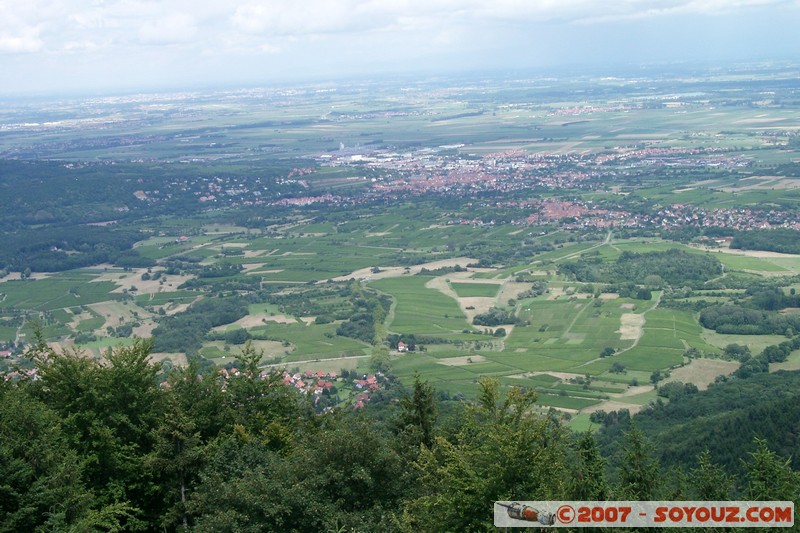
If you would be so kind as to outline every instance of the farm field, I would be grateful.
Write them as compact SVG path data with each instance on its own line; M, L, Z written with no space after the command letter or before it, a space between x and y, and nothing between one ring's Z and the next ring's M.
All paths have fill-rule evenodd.
M345 257L331 230L341 238L342 227L302 222L288 230L296 237L247 238L238 233L221 233L179 253L196 257L205 265L243 265L239 279L287 287L313 287L318 278L350 279L357 272L363 286L390 296L393 303L385 322L386 332L417 337L425 352L391 356L392 370L403 383L410 383L417 371L446 394L475 394L479 377L495 377L505 384L537 388L541 405L575 413L600 405L637 404L650 396L625 394L632 383L647 383L651 372L676 368L676 377L685 369L701 387L714 371L730 371L734 364L722 361L712 370L702 370L705 359L687 362L683 354L690 348L714 355L730 343L743 343L756 352L781 340L781 336L724 335L702 329L691 312L659 307L657 298L644 301L607 294L590 294L585 283L566 280L558 270L559 263L597 255L607 261L616 261L623 252L643 253L682 249L699 254L710 253L667 241L605 238L607 242L567 243L561 248L535 255L529 265L419 275L424 267L402 268L396 265L399 249L378 242L410 222L397 215L362 220L347 231L349 241L361 243ZM181 313L204 295L196 290L140 281L144 270L134 273L83 270L34 280L1 282L2 307L22 307L48 315L43 331L52 338L85 333L96 337L77 346L95 355L125 340L106 336L104 328L143 323L141 331L153 331L158 317ZM277 303L250 303L245 318L213 329L223 335L244 327L266 364L318 369L367 369L373 349L368 343L336 334L342 320L316 325L314 316L293 315ZM790 265L794 257L765 258L711 251L732 272L791 273L775 261ZM520 323L505 325L505 337L493 336L494 329L472 325L472 317L493 307L506 308L508 298L514 299L513 314ZM448 236L469 239L482 230L462 227L455 232L446 227L423 230L420 240L405 234L402 245L416 253ZM218 341L206 341L198 354L217 365L228 364L239 347ZM511 281L520 272L548 285L544 294L516 299L534 282ZM28 324L23 331L6 325L0 332L7 340L32 333ZM329 309L343 309L348 299L325 297ZM118 292L121 286L128 291L138 283L136 296ZM243 255L222 255L224 249L240 250ZM190 280L195 278L169 276L167 280ZM322 287L350 282L322 282ZM160 356L180 361L180 354ZM592 379L588 385L579 384L587 375Z
M0 279L0 345L16 350L39 329L46 339L99 356L104 348L153 335L161 359L178 365L194 357L209 368L230 367L234 354L250 340L268 367L373 372L377 360L406 385L417 372L450 397L474 396L481 376L539 391L539 404L573 414L573 424L586 427L586 411L622 405L639 408L655 398L649 379L658 371L702 387L737 364L719 359L730 344L744 345L754 355L797 334L793 326L767 335L722 333L701 327L698 315L708 306L747 303L757 288L776 285L788 301L771 323L796 316L800 254L729 248L737 233L764 227L797 228L800 197L797 132L800 111L785 96L786 87L759 79L745 94L731 96L715 75L690 81L582 79L485 80L451 85L419 80L400 90L382 85L262 92L258 98L225 94L225 105L213 105L214 95L173 96L159 114L146 113L137 105L106 108L113 119L29 130L41 119L17 120L3 131L0 149L19 161L43 161L23 173L55 180L74 198L49 197L47 186L35 189L47 202L27 209L23 221L4 219L10 231L29 224ZM715 263L716 274L674 271L667 262L624 270L628 258L681 252ZM58 239L37 240L41 229L55 229L72 216L75 220ZM63 103L53 110L60 117L81 117L81 107ZM84 254L96 254L97 263L71 268ZM796 351L772 369L797 367ZM73 174L87 180L86 190L72 191ZM71 266L58 272L36 267L36 262ZM71 242L73 235L91 231L93 242ZM771 92L783 97L781 107L762 101Z

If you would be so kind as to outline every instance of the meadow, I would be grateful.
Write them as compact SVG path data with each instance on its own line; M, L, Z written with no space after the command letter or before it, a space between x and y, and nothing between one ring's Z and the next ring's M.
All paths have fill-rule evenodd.
M789 274L800 262L792 257L756 257L718 251L711 252L657 239L618 239L608 236L608 241L566 242L551 251L534 254L528 262L459 274L457 279L445 272L418 276L403 268L380 274L384 268L396 267L401 258L417 255L437 259L429 250L451 243L466 243L492 236L510 244L520 237L507 229L433 226L412 216L412 212L403 209L340 223L301 221L271 237L243 234L238 226L206 225L215 234L194 239L191 247L179 247L163 258L178 253L200 259L203 265L240 264L246 268L243 275L277 287L306 287L331 278L347 279L354 272L369 269L379 274L362 276L363 286L391 296L393 304L384 326L387 332L417 336L425 352L392 356L392 371L406 384L419 372L445 394L474 394L481 376L495 377L505 384L538 389L540 405L574 411L618 401L633 403L644 398L622 396L631 383L646 384L652 371L678 368L686 363L685 353L690 347L713 356L730 343L745 343L755 352L782 339L778 336L744 336L722 335L702 329L691 312L657 307L657 298L646 301L592 294L586 284L567 280L557 272L557 264L590 254L612 262L626 251L640 253L680 249L699 254L712 253L726 266L726 276ZM133 297L113 292L120 285L97 278L116 278L101 269L88 269L31 280L8 280L0 283L1 308L21 308L48 314L42 323L44 334L53 339L82 333L98 335L98 339L79 346L93 354L126 340L105 336L105 327L134 323L153 324L158 308L174 314L203 295L200 291L153 285ZM373 348L364 342L335 334L340 321L316 325L311 317L286 316L276 304L251 303L247 314L264 320L243 322L269 364L367 369ZM506 337L498 338L482 327L473 325L462 310L470 302L481 300L504 308L508 302L500 301L502 285L521 273L549 284L544 295L516 300L512 309L520 323L509 327ZM218 341L207 341L199 354L219 365L229 363L238 347ZM169 241L153 237L140 245L152 255ZM17 329L5 325L0 331L8 340L16 337ZM327 298L328 305L338 309L347 302ZM232 323L219 329L224 332L243 327ZM243 251L233 255L223 254L225 248ZM589 385L578 382L590 375ZM32 333L28 323L22 333ZM611 348L613 355L600 356ZM523 290L530 281L519 284Z
M391 308L376 333L416 336L422 350L412 353L391 353L392 372L407 385L418 371L445 394L473 396L482 376L538 390L540 404L574 411L614 402L641 406L654 398L650 391L624 396L632 383L647 384L652 372L695 365L685 355L691 349L716 358L729 343L746 344L754 353L783 340L784 336L723 335L701 328L693 311L662 306L656 288L650 301L599 292L604 282L582 283L557 272L561 265L583 258L611 262L625 254L678 250L715 256L726 268L717 281L734 287L800 275L800 257L694 247L658 237L660 227L640 231L588 224L565 216L529 226L519 223L537 212L536 202L566 200L576 205L641 212L678 204L710 208L796 208L800 199L791 162L798 157L789 135L800 119L797 108L750 105L704 80L692 82L692 91L676 96L674 84L655 80L647 87L587 79L553 80L486 80L454 84L418 80L401 90L385 85L290 92L265 90L255 99L225 95L225 105L216 105L213 95L183 95L162 104L170 111L156 117L135 106L120 116L113 105L98 115L95 127L3 131L0 151L24 149L22 156L66 162L150 162L141 171L153 174L184 202L166 207L123 198L112 225L142 232L134 251L160 268L177 261L188 271L164 283L138 281L144 271L94 267L18 280L16 271L0 282L0 341L8 343L31 336L36 321L49 341L74 342L93 353L151 332L162 321L184 314L189 305L218 296L247 298L247 318L218 326L203 341L198 354L217 365L228 364L239 346L219 338L244 327L270 363L310 368L370 370L370 355L384 347L336 334L347 318L336 314L376 291L391 298ZM467 177L483 156L524 180L538 174L540 159L502 167L507 154L565 158L563 165L540 171L544 180L560 173L581 172L581 180L562 186L537 182L526 190L510 179L505 189L450 183L436 191L405 188L363 198L375 183L408 182L418 174L433 181L459 164ZM483 307L497 306L514 314L508 324L477 326L471 320ZM288 207L269 201L326 194L342 196L336 203ZM721 288L708 297L699 289L683 303L732 301L745 291ZM594 155L628 153L648 149L655 154L590 166ZM230 266L237 274L203 279L201 269ZM532 288L535 281L547 284L547 291L535 297L516 295ZM61 102L58 115L79 117L83 109ZM212 203L197 199L228 178ZM393 157L397 167L376 165L377 157ZM297 311L315 304L323 319ZM318 288L342 292L318 301ZM418 164L409 172L400 163L409 159ZM363 293L357 296L347 281L352 278ZM457 276L448 260L461 262ZM285 306L277 296L295 298Z

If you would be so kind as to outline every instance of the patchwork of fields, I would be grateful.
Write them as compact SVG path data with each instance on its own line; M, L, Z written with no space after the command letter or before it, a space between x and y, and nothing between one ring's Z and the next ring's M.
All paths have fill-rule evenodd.
M253 235L232 227L194 238L186 245L156 236L136 247L154 258L187 257L201 266L233 265L238 271L232 278L266 287L343 287L350 283L390 296L392 304L383 324L387 333L415 336L419 346L416 352L391 355L392 372L408 384L416 371L447 395L474 395L479 377L492 375L503 384L537 388L541 405L573 412L628 404L634 410L650 396L630 393L649 383L651 372L702 364L685 358L690 348L715 358L728 343L745 343L755 351L780 341L780 336L723 335L702 329L692 311L660 307L660 291L653 291L651 300L637 300L610 293L596 293L592 284L570 281L557 272L559 264L592 255L611 262L627 251L639 253L680 249L698 254L711 253L723 263L726 275L793 275L800 269L799 257L782 254L747 254L702 250L660 240L627 239L564 243L509 268L465 268L472 260L440 252L439 247L455 249L487 234L509 246L519 237L513 228L449 227L394 214L337 223L299 223L273 236ZM203 292L182 286L197 277L166 274L162 267L132 271L110 268L80 269L26 280L5 278L0 284L0 311L24 310L24 319L16 324L6 319L0 327L0 341L25 341L37 322L45 336L96 355L111 346L131 343L130 335L150 335L161 317L176 316L204 297ZM304 368L367 368L374 348L364 341L336 334L342 319L318 321L316 315L295 315L276 304L252 303L246 317L214 329L220 336L243 328L270 365ZM227 364L240 347L220 340L208 340L198 354L218 365ZM475 315L495 307L511 313L516 322L486 328L472 324ZM347 308L347 299L333 295L320 304L331 313ZM547 284L547 291L534 296L524 295L536 280ZM708 373L680 374L703 385ZM185 360L180 354L161 353L159 359ZM128 326L132 328L129 336L114 336Z

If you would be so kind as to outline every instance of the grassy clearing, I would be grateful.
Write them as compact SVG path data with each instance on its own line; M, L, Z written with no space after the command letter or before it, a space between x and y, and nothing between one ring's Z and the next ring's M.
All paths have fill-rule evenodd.
M711 382L712 384L715 378L720 375L729 375L741 365L737 362L718 359L701 358L692 360L689 364L671 371L670 377L664 380L661 384L676 381L680 381L686 383L694 383L700 390L705 390Z
M80 345L79 348L96 357L102 356L107 350L122 347L134 345L135 339L129 338L118 338L104 337L86 344Z
M787 358L787 360L781 363L774 363L770 364L770 372L773 372L781 370L792 371L796 370L800 370L800 350L796 350L790 354Z
M300 323L287 324L270 322L266 325L256 327L249 330L253 335L271 340L288 343L288 346L281 346L281 350L271 352L265 355L272 356L283 356L285 362L299 361L313 359L326 359L347 356L362 356L367 354L370 349L365 343L335 334L336 324L310 326Z
M600 400L584 398L578 398L571 396L564 396L548 394L538 394L538 403L545 406L577 410L580 410L593 405L600 403Z
M642 406L654 401L658 398L656 389L654 389L649 391L642 393L634 395L615 398L614 401L618 401L624 403Z
M0 309L12 307L45 311L90 304L109 300L111 292L118 286L110 281L98 282L91 282L91 277L72 278L65 276L55 276L49 278L34 280L16 280L0 283Z
M388 327L394 332L454 339L458 338L471 340L474 338L461 332L472 329L455 300L436 290L426 288L425 285L431 278L427 276L409 276L397 278L388 278L371 282L371 286L393 296L396 300L394 319Z
M492 298L496 297L501 286L500 284L480 283L473 283L451 282L450 286L460 298L475 297L485 297Z
M94 316L91 318L85 319L80 321L75 329L79 332L91 332L100 328L105 324L105 318L98 316Z
M716 332L712 330L702 329L702 338L709 344L718 348L723 348L730 344L736 344L748 346L752 354L757 355L768 346L778 344L787 340L786 336L778 335L744 335L722 334Z
M587 431L597 431L600 426L590 421L590 413L579 413L571 417L569 424L570 429L578 433L583 433Z
M159 306L174 303L190 303L201 295L197 291L179 290L178 291L143 294L136 297L137 304L145 306Z
M773 273L780 272L790 273L788 269L775 263L771 258L762 258L718 252L713 255L728 269L735 270L765 272Z

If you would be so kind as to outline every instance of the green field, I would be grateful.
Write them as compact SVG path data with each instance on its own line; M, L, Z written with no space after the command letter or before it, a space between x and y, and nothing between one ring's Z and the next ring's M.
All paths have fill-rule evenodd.
M496 297L501 286L499 284L479 283L468 283L452 282L449 284L459 297L485 297L492 298Z
M63 274L59 274L50 278L34 280L14 281L7 281L0 284L0 293L3 297L0 301L0 309L12 307L44 311L54 310L62 308L101 302L109 299L109 293L117 287L114 283L106 281L98 282L91 282L91 278L73 278Z
M682 82L651 81L645 97L638 83L553 80L540 87L486 81L457 88L426 82L408 92L376 87L282 95L269 105L235 97L219 108L187 96L196 112L157 115L95 132L110 144L90 142L92 125L26 134L8 130L0 140L0 147L12 150L18 141L60 162L108 161L101 184L123 165L120 183L131 203L117 208L117 198L84 208L108 214L109 231L133 231L134 250L157 272L169 270L190 281L182 288L166 285L127 293L115 292L139 268L101 265L21 280L16 269L0 285L0 341L29 338L38 322L48 340L66 341L81 333L99 335L92 349L120 342L105 327L146 331L184 312L189 304L218 297L246 299L249 318L213 327L199 353L219 364L239 347L226 344L221 333L245 327L268 359L301 366L346 364L367 371L373 346L335 333L353 310L371 309L381 320L375 335L414 335L423 352L401 355L392 350L392 372L407 385L417 370L445 394L473 396L483 375L539 391L541 405L578 410L626 390L630 382L647 383L651 372L681 365L689 348L714 356L730 343L747 344L754 354L786 337L723 335L701 329L696 314L704 301L718 303L748 299L746 287L771 282L799 290L800 256L727 252L707 239L735 232L730 228L712 228L723 214L736 227L749 228L744 211L771 210L770 224L783 224L800 205L800 189L795 188L797 148L792 135L800 114L785 97L779 107L752 105L714 84L692 81L690 91L674 96ZM683 298L669 292L685 289L645 282L653 300L615 297L639 294L596 277L583 277L562 267L572 262L606 266L624 254L672 251L712 255L725 266L718 277L689 286ZM535 299L505 295L500 307L513 298L516 323L501 324L505 337L466 318L486 309L505 287L533 288L532 281L547 283L546 292ZM25 213L31 222L69 216L61 198ZM89 248L47 242L42 248L69 257ZM366 305L378 300L373 290L392 297L387 317ZM698 215L669 216L689 206L702 208ZM626 212L640 216L633 224L615 224ZM216 276L215 266L234 266L226 275ZM118 283L94 280L111 272ZM575 380L588 375L595 379L589 386ZM317 202L314 197L331 194L334 200ZM135 142L110 142L121 134ZM198 198L215 192L214 202ZM587 426L581 414L572 423Z
M469 339L462 331L471 328L455 300L434 289L426 288L425 284L433 278L426 276L407 276L409 277L390 278L372 281L369 285L396 298L394 317L389 326L390 331L402 333L412 333L418 336L441 337L447 339Z
M285 362L335 358L343 356L351 357L367 355L370 349L365 343L352 339L335 335L336 324L330 324L319 326L308 326L299 323L291 324L270 323L266 325L252 328L248 331L258 338L265 338L273 340L284 341L290 345L283 347L282 352L266 354L270 356L278 355L282 356Z

